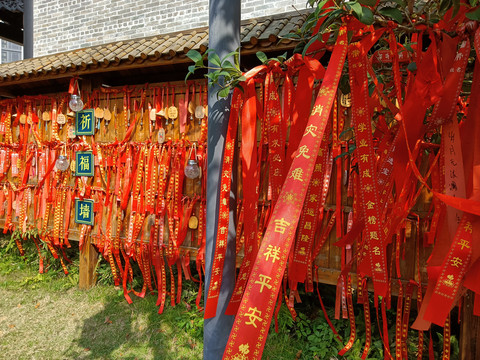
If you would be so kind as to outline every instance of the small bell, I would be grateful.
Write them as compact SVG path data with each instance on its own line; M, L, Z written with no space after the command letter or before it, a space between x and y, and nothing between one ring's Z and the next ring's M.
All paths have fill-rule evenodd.
M190 179L194 179L199 177L201 172L198 163L197 158L196 147L196 143L193 143L190 151L189 158L184 170L185 176Z
M198 160L188 160L188 162L184 169L185 175L187 178L192 179L199 177L200 173L200 168L197 161Z
M63 172L67 170L69 167L70 163L66 155L59 155L59 156L56 161L55 165L57 169Z
M78 95L71 95L70 101L69 102L69 106L72 111L77 112L83 110L84 105L82 100L80 96Z

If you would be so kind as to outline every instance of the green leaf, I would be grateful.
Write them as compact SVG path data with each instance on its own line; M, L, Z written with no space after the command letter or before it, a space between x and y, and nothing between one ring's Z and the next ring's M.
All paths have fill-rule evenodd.
M377 1L375 0L358 0L359 3L363 5L372 7L375 6Z
M412 72L413 72L417 70L417 67L416 62L412 62L408 64L407 69Z
M413 43L405 43L404 46L410 53L413 53L414 51L412 47L411 46L411 45L416 44L418 43L415 42Z
M361 19L363 14L363 9L361 5L356 1L352 1L354 2L349 2L345 3L346 6L351 8L351 9L355 15L358 19Z
M442 0L440 1L439 10L440 14L444 14L452 5L452 0Z
M216 75L221 76L225 76L223 77L229 76L231 75L229 71L225 70L222 70L216 73L218 74Z
M208 61L214 65L221 67L221 62L219 57L215 52L214 54L213 52L208 54Z
M339 134L339 138L344 139L345 135L349 132L354 131L354 128L352 127L348 127L350 128L345 129Z
M278 58L280 61L281 62L285 61L287 58L287 52L283 53L283 54L278 56Z
M367 25L369 25L373 24L374 21L374 17L372 12L369 8L363 7L362 16L359 20L363 23Z
M187 74L185 78L185 82L187 81L191 74L192 75L193 75L196 69L196 65L190 65L192 66L188 66L188 68L189 72Z
M383 15L387 17L391 18L400 24L403 22L403 15L401 11L396 8L387 7L380 9L378 12Z
M231 57L233 57L237 54L237 50L233 51L224 56L221 62L223 63L228 59Z
M288 33L284 35L282 35L282 38L287 39L293 38L294 39L298 39L301 37L296 33L290 32L292 33Z
M465 14L465 16L471 20L480 21L480 7L478 7L478 8L471 12Z
M317 15L318 15L320 11L324 8L325 4L329 1L327 0L322 0L322 1L318 3L317 8L315 11ZM317 12L318 10L318 14Z
M346 12L342 9L337 9L332 11L327 14L328 17L327 18L321 26L319 30L319 37L321 32L322 34L325 29L326 29L333 23L337 20L341 18L345 13Z
M234 64L238 71L240 71L240 50L238 50L236 54L234 56Z
M303 25L302 27L304 32L309 32L310 29L314 27L317 23L318 21L318 17L314 16L310 17L312 18L307 18L307 19Z
M196 63L200 61L200 63L203 59L202 55L197 51L192 49L193 50L188 51L187 56L188 57L194 62Z
M344 152L335 157L334 160L335 162L338 159L351 154L351 152L349 151L345 152Z
M304 57L306 54L308 50L308 49L314 42L319 41L319 37L320 33L316 36L312 37L309 41L305 46L302 53L302 57Z
M302 52L305 47L305 43L303 42L299 42L295 47L293 51L295 53L302 53Z
M218 76L216 76L216 72L210 72L205 75L205 76L212 81L216 80L217 77L218 79Z
M218 91L217 96L217 97L221 98L225 98L229 95L230 91L230 88L229 87L225 87Z
M260 51L259 50L256 54L257 58L264 64L268 61L268 57L267 56L264 52Z
M229 60L225 60L222 64L222 68L229 70L231 69L235 71L236 73L237 69Z

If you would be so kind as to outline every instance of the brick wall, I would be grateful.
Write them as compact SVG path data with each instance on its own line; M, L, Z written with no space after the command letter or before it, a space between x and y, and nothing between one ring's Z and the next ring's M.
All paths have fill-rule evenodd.
M124 40L184 30L208 25L208 0L58 0L34 0L34 56L39 56L71 50L120 40ZM306 0L242 0L242 19L246 19L285 12L293 11L294 7L300 10L305 8Z

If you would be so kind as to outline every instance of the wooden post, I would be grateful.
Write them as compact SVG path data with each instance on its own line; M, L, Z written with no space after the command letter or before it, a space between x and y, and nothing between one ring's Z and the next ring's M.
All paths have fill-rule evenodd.
M88 289L94 286L96 281L96 275L95 271L98 258L98 254L94 246L89 241L85 243L82 251L80 251L79 278L79 289Z
M480 317L473 315L474 295L472 291L468 290L463 299L462 310L460 336L459 342L460 360L471 360L480 359Z
M79 277L79 289L88 289L95 285L96 280L96 276L95 271L98 259L98 254L94 246L91 244L89 235L87 236L84 243L83 248L80 252ZM81 90L86 93L90 93L93 89L92 78L88 77L81 80Z

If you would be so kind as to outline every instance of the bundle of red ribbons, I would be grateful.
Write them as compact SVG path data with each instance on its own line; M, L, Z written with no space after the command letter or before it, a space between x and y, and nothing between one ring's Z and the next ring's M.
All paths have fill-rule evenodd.
M223 359L260 359L273 316L284 298L294 316L293 303L298 296L297 285L304 282L307 293L313 291L313 282L321 273L317 257L334 227L341 258L337 290L336 317L342 313L350 319L351 335L339 355L346 354L356 339L352 292L357 285L357 303L363 304L367 331L362 359L367 358L371 344L370 308L367 293L368 284L373 285L375 306L384 345L385 358L407 359L407 338L411 305L415 290L419 312L412 328L419 331L419 360L423 353L423 335L432 323L445 327L444 358L449 358L449 314L467 288L475 292L475 314L480 315L480 260L480 248L473 238L480 230L480 147L474 143L480 134L480 116L476 108L480 91L480 66L476 55L469 61L471 51L480 52L480 31L473 22L465 26L464 12L453 18L448 16L438 25L447 30L419 28L411 34L412 49L408 51L397 41L394 25L377 29L350 17L340 29L326 69L318 62L327 50L325 44L317 45L314 57L296 55L283 63L273 60L246 73L243 89L234 91L223 165L218 230L211 284L206 301L205 317L215 317L227 240L231 163L230 159L237 137L241 136L240 154L242 167L243 202L238 212L237 237L237 251L244 245L244 256L227 312L236 316ZM393 289L398 296L395 353L390 351L386 310L390 308ZM349 79L349 93L342 93L338 85L342 76ZM413 249L413 261L404 262L406 248ZM472 76L471 92L463 88L465 77ZM389 49L377 50L380 39ZM337 196L328 202L329 187ZM416 63L416 69L407 68L408 63ZM384 68L382 82L376 77ZM352 274L356 274L356 285L352 283Z
M87 118L96 129L94 135L78 136L73 132L75 115L67 109L68 95L25 97L2 101L1 106L0 136L4 137L0 147L0 164L3 189L0 193L0 215L5 219L4 232L18 231L25 242L27 234L37 233L39 238L33 237L40 256L40 272L44 271L44 259L40 250L40 239L46 244L54 257L59 259L67 274L65 247L70 247L71 238L79 240L80 249L88 249L92 243L109 263L116 285L122 284L127 301L131 302L130 293L143 297L148 290L158 289L158 305L162 313L168 293L173 306L181 301L182 277L195 280L191 273L190 254L195 254L199 282L202 278L205 239L205 201L207 114L206 109L206 87L203 81L179 85L147 86L142 88L102 89L83 94L86 109L91 108L95 118ZM89 169L89 164L74 163L78 153L92 155L91 176L80 176L76 171ZM134 273L132 268L136 262L143 278L143 287L137 291L131 286ZM90 201L93 205L91 210L76 206L77 201ZM194 167L191 179L186 176L188 166ZM92 221L76 223L80 215ZM22 241L17 239L18 248L23 252ZM200 307L201 285L196 305ZM177 267L178 280L171 269ZM168 273L170 277L169 292L167 285Z
M246 73L242 91L234 90L222 166L217 235L210 286L205 305L205 317L215 317L228 238L230 208L237 206L236 249L243 257L227 312L236 316L224 359L260 359L271 322L284 299L293 316L300 283L311 293L322 274L318 257L331 236L340 250L336 314L350 319L351 334L340 354L345 354L356 340L353 288L357 289L356 301L363 305L367 331L362 359L367 358L371 344L371 327L368 285L373 285L376 314L383 321L382 334L385 358L406 358L410 310L415 289L419 313L412 327L419 331L419 359L422 355L424 331L433 323L443 326L449 335L449 313L467 288L475 292L475 315L480 314L480 250L473 237L480 232L480 147L474 144L480 133L480 114L473 110L480 100L480 66L476 55L469 64L472 48L477 56L480 49L480 31L475 23L465 27L465 12L446 18L435 29L419 28L410 34L412 47L407 50L398 41L393 26L377 29L349 18L339 30L335 46L330 48L323 43L315 44L315 56L296 55L284 62L271 61ZM18 228L23 234L33 225L56 257L68 245L74 199L93 199L95 226L81 224L79 233L80 245L92 241L110 263L116 284L122 283L127 301L131 291L141 296L157 287L160 313L170 293L172 305L180 301L182 273L190 280L190 252L182 250L186 237L198 249L196 261L200 283L204 256L205 210L205 185L185 196L184 168L195 152L205 180L206 120L202 124L195 143L185 135L193 119L207 116L193 105L196 88L188 86L181 100L169 86L142 90L130 111L135 92L129 88L88 93L86 107L98 108L102 97L105 102L103 138L112 128L123 140L99 142L97 137L68 137L54 117L63 112L67 97L22 98L1 103L2 117L0 123L0 165L4 191L0 191L0 216L5 216L5 231L13 230L18 216ZM78 151L91 151L95 159L94 177L78 177L54 167L60 155L71 157ZM395 355L390 351L386 314L393 290L398 294ZM231 180L236 157L240 158L242 201L230 205ZM140 292L131 289L133 261L137 262L145 282ZM109 111L110 96L123 94L123 112ZM402 255L407 247L414 250L415 262L405 262ZM342 76L349 81L348 91L338 91ZM472 75L471 91L462 90L465 78ZM189 229L193 229L192 213L199 217L195 237ZM318 60L331 50L327 69ZM163 139L164 126L179 137ZM444 337L444 354L449 354L449 336ZM387 76L378 79L379 67L386 69ZM171 270L175 264L179 272L176 283ZM381 39L388 49L374 50ZM167 268L170 268L170 291L167 291ZM205 105L202 89L196 93ZM429 204L424 211L418 211L421 204ZM108 125L106 112L113 122ZM200 308L201 286L197 303Z

